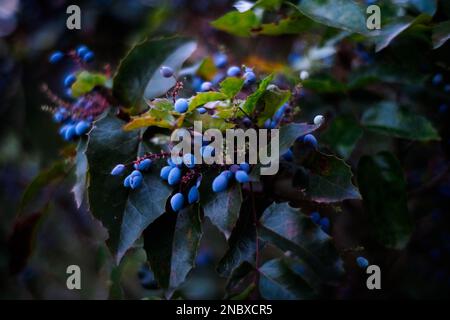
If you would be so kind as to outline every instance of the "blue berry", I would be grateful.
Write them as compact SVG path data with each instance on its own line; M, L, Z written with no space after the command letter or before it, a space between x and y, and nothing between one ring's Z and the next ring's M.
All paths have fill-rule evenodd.
M163 77L168 78L172 77L174 73L174 72L172 68L167 66L163 66L160 68L160 72Z
M437 73L432 79L432 84L435 85L439 85L443 80L443 75L441 73Z
M187 100L182 98L176 100L174 108L176 109L174 110L180 113L185 113L188 109L189 106Z
M53 64L57 63L57 62L61 61L64 56L65 55L61 52L59 51L55 51L57 52L52 53L49 58L49 62Z
M213 181L212 186L212 190L217 193L217 192L221 192L227 189L228 185L228 180L225 175L220 174L220 175L216 177Z
M244 117L243 120L243 124L248 127L250 127L252 124L252 122L250 118L248 117Z
M143 179L142 174L138 175L131 175L130 180L130 186L132 189L136 189L140 187L142 184Z
M58 123L60 123L67 119L67 114L65 108L62 108L55 112L55 113L53 117L54 121Z
M94 53L91 51L89 51L85 53L82 58L84 62L89 63L93 61L94 59Z
M356 258L356 262L358 266L359 267L363 269L367 268L369 264L368 260L365 258L361 256L360 256Z
M125 170L125 166L123 164L119 164L117 165L112 169L111 174L111 175L118 176L116 175L121 175L124 171Z
M142 174L139 170L135 170L129 175L133 177L136 176L141 176L142 178Z
M303 141L305 144L310 146L314 148L315 149L317 149L318 145L318 143L315 137L311 134L307 134L303 139Z
M194 168L197 161L194 155L190 153L188 153L183 156L183 163L189 168Z
M293 160L293 153L291 149L290 148L287 152L282 155L283 159L290 162L291 161Z
M83 120L77 123L75 128L76 132L77 135L80 136L84 134L88 131L90 127L90 123L86 121Z
M68 125L67 128L64 133L64 138L66 141L70 141L71 140L76 136L76 132L75 127L74 125Z
M193 186L189 191L188 196L188 203L191 204L197 202L199 199L199 192L197 186Z
M138 170L145 171L149 169L152 163L152 160L147 158L148 159L145 159L139 162L138 166L137 167Z
M233 173L229 170L226 170L220 173L222 174L219 174L223 176L228 180L229 180L233 177Z
M169 165L170 166L166 166L161 169L160 173L160 177L164 180L168 180L168 177L170 172L173 167Z
M237 66L230 66L232 67L228 68L227 72L227 76L231 77L235 77L239 75L241 71L241 69Z
M210 82L204 82L202 83L200 88L202 92L210 91L212 88L212 83Z
M321 217L319 213L317 212L313 212L310 217L311 219L314 223L319 224Z
M215 154L215 152L214 147L208 145L208 146L201 147L200 150L201 153L203 158L209 158L214 156Z
M199 107L198 109L197 107L197 111L201 114L203 114L207 112L207 109L203 107Z
M246 172L242 170L238 170L235 174L235 179L240 183L247 183L249 181L249 177L247 173Z
M320 219L319 223L323 231L328 233L330 228L330 222L328 218L326 217L324 217Z
M267 129L273 129L272 124L272 119L268 118L270 119L267 119L264 123L264 128Z
M248 173L250 170L250 165L248 163L244 162L239 165L242 170Z
M182 193L175 193L177 194L173 195L170 201L171 207L174 212L178 212L179 210L183 208L184 202L184 197Z
M76 76L72 74L71 74L67 76L66 76L64 80L64 86L68 88L69 87L71 87L74 82L75 84L76 78Z
M131 187L131 175L130 175L125 178L123 183L124 187L128 188Z
M175 167L171 169L168 176L168 181L169 185L175 185L179 183L181 178L181 170L177 167Z
M250 85L256 82L256 76L254 72L250 71L244 74L244 80L245 78L244 84L246 85Z
M228 61L228 60L227 56L223 53L219 53L221 52L214 54L213 59L214 63L217 68L223 68L227 65Z
M83 58L85 54L89 52L89 50L87 46L82 45L78 47L77 47L76 51L77 55L81 58Z
M241 169L239 165L233 164L234 165L230 166L229 170L234 174L235 173L239 170Z
M275 113L273 117L276 121L277 121L281 120L284 114L287 107L287 104L285 104L281 106Z

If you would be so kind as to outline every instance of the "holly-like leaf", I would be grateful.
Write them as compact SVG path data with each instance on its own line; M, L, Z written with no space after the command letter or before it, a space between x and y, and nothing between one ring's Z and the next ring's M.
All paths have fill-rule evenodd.
M374 42L376 46L376 51L379 52L385 48L398 36L412 25L414 21L414 19L410 17L405 17L394 20L396 21L384 26L379 30L375 31L371 35Z
M242 200L240 185L234 182L226 191L216 193L211 190L211 183L203 182L200 190L202 195L206 195L201 200L202 206L204 211L204 215L209 218L214 225L224 234L227 239L230 237L231 233L237 222L241 206Z
M241 213L235 227L232 232L228 242L229 249L227 251L225 255L220 261L217 270L221 276L229 277L235 269L242 265L245 261L246 262L254 266L256 249L256 231L251 212L252 210L250 201L242 203ZM263 246L262 240L259 242L260 250Z
M249 10L241 13L237 11L232 11L219 18L211 23L213 27L219 30L227 32L236 36L249 37L251 34L252 29L259 27L260 22L257 16L252 10Z
M286 203L274 203L264 211L260 221L259 235L263 239L285 251L290 250L315 272L324 282L334 282L342 276L343 272L343 263L338 254L329 236L307 216L302 213L299 209L292 208Z
M87 179L88 165L86 155L85 153L87 145L87 140L81 138L77 146L75 162L75 168L76 182L72 190L77 206L80 207L84 199L87 183Z
M150 264L161 287L166 288L166 294L169 298L175 290L185 281L187 275L194 266L195 260L202 234L201 225L198 206L184 208L178 214L172 213L166 213L156 220L144 233L144 244Z
M326 143L341 156L345 159L349 158L355 147L358 141L361 137L363 133L362 128L354 117L349 115L343 115L339 116L332 120L331 124L327 131L321 135L321 140Z
M385 101L379 103L365 111L362 117L361 122L365 128L384 134L406 139L422 141L439 140L440 138L438 133L431 123L427 119L408 110L406 108L400 107L394 102L390 101Z
M37 198L37 197L44 188L60 181L68 174L70 168L68 164L64 161L58 161L54 163L48 168L42 171L36 176L26 188L23 194L19 205L18 212L19 214L23 212L32 201Z
M432 34L433 48L436 49L440 48L446 41L450 39L450 21L445 21L433 27Z
M162 164L153 163L150 172L144 174L143 182L140 188L130 191L126 204L121 225L120 239L117 254L117 260L119 260L140 236L144 229L164 212L167 199L172 191L168 185L160 179L159 175Z
M364 206L369 215L371 230L373 230L375 238L381 243L390 248L401 249L406 245L412 232L413 228L412 218L408 212L407 203L406 184L403 171L399 162L390 152L381 152L374 156L365 156L361 158L358 167L358 184L363 196Z
M267 89L268 86L272 81L274 77L272 74L262 80L259 85L256 91L249 95L243 106L243 110L248 114L251 114L254 110L259 100Z
M367 33L365 9L359 4L352 0L301 0L297 6L300 12L315 21L322 24L332 27L363 34Z
M223 131L227 129L233 128L235 125L234 123L224 121L224 119L218 118L214 118L208 114L201 114L197 112L194 112L187 116L186 116L185 120L191 125L193 125L195 121L197 121L201 122L202 128L202 130L206 130L212 128L217 129Z
M116 98L122 103L124 107L132 108L132 112L140 112L146 108L145 99L152 99L166 93L169 89L175 85L175 78L165 78L161 75L159 70L162 65L169 66L176 72L181 68L183 64L190 56L196 48L196 43L189 39L177 37L145 41L135 46L121 62L114 78L113 92Z
M260 275L259 284L259 288L262 298L270 300L296 300L313 299L316 295L316 293L302 277L302 265L294 259L285 257L285 258L269 260L259 268Z
M313 26L311 20L300 16L301 15L293 15L273 23L266 23L262 24L258 32L258 34L273 36L277 36L287 34L298 34L304 32L308 30Z
M92 73L87 71L83 71L76 75L76 81L72 84L71 89L71 93L73 97L78 97L88 93L98 86L105 86L107 79L105 75L98 73Z
M227 77L227 78L223 80L220 84L220 91L230 99L234 98L241 90L244 84L244 79L235 77Z
M123 177L111 176L110 171L119 163L128 163L134 160L149 148L141 142L139 131L127 132L121 130L124 122L111 115L107 115L94 123L94 127L90 134L86 154L89 166L89 184L88 191L90 208L95 217L100 220L109 232L108 245L118 261L139 237L143 230L152 222L165 211L165 204L171 190L159 177L158 163L154 163L150 171L145 173L142 186L135 190L128 190L123 185Z
M227 95L222 92L218 92L212 91L210 92L204 92L198 93L190 100L188 111L192 111L196 109L198 107L210 102L227 99Z
M198 75L203 78L207 80L212 80L217 73L217 69L212 58L210 57L206 57L201 63L196 73Z
M258 117L258 126L262 126L267 119L272 118L276 111L284 104L289 100L291 94L289 90L281 90L275 87L274 89L266 91L263 96L264 108L262 112Z

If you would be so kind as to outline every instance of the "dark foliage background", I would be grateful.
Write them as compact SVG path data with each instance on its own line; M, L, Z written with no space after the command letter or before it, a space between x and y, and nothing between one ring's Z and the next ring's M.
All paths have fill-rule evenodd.
M62 80L67 71L47 64L48 55L55 49L68 50L81 43L88 45L96 54L96 59L115 67L133 43L144 38L179 33L201 39L201 49L207 55L222 46L232 53L232 59L237 62L252 61L260 67L265 66L261 61L284 65L302 51L298 47L302 39L326 36L322 33L302 33L275 37L259 36L248 38L236 37L212 28L210 22L231 10L233 2L224 0L216 1L125 1L113 0L79 1L83 16L82 31L68 31L65 27L65 9L69 3L65 1L3 0L0 4L0 110L2 124L0 131L0 297L4 299L89 299L154 297L158 294L148 273L141 271L145 257L142 250L131 251L121 265L120 277L115 277L116 270L109 265L110 257L104 243L106 232L84 207L77 209L72 194L73 172L66 172L67 179L57 181L39 191L39 195L23 209L19 207L23 191L37 173L50 167L69 150L57 134L58 127L40 107L48 103L40 88L45 81L56 92L64 94ZM447 298L450 286L450 250L449 207L450 187L449 164L449 93L431 83L436 73L443 74L443 83L450 83L450 43L432 51L424 36L431 31L419 27L396 39L392 45L376 54L369 48L360 51L357 39L347 38L336 44L337 51L331 64L320 71L318 79L330 77L346 84L355 65L367 63L366 67L376 79L384 79L361 88L341 90L335 82L311 82L301 104L303 120L320 113L330 120L318 139L325 149L336 151L347 160L356 176L360 190L370 207L360 201L347 201L341 206L320 206L311 208L330 218L335 245L343 257L346 271L345 279L339 286L324 293L324 298ZM441 140L429 142L411 141L407 136L415 134L408 128L399 136L381 135L375 130L360 132L353 120L381 97L412 106L413 111L428 118L441 135ZM225 240L215 228L207 223L201 245L198 267L191 274L181 291L184 298L222 298L226 283L214 271L226 245ZM373 230L380 222L371 220L372 213L397 211L396 202L402 196L407 196L407 210L413 221L412 234L408 244L401 250L389 249L374 239ZM396 172L382 171L373 162L398 161L378 151L389 151L396 155L407 184L388 191L378 184L376 177L397 180ZM355 256L363 255L382 268L382 291L368 291L365 286L366 275L355 263ZM83 271L83 291L66 290L66 267L71 264L80 265ZM441 0L434 21L450 20L450 11Z

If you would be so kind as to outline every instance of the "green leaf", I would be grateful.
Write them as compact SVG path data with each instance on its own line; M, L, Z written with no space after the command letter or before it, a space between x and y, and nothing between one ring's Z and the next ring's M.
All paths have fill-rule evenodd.
M437 7L437 1L435 0L408 0L409 4L411 5L419 11L422 12L427 13L428 15L432 16L436 13Z
M76 182L72 190L78 208L80 207L84 199L87 183L87 179L88 165L86 156L87 140L85 139L80 139L77 146L75 162L76 168L75 167Z
M166 201L172 190L159 176L162 165L160 161L159 165L153 162L150 172L144 173L144 179L141 187L135 190L130 191L126 204L121 225L120 239L117 254L117 259L119 262L121 258L140 236L144 229L162 214L165 210Z
M362 128L354 117L350 115L341 115L332 120L331 124L325 133L321 134L321 140L327 144L341 156L345 159L349 158L361 136L362 136L363 132Z
M202 234L201 225L198 206L189 206L177 213L166 213L159 218L144 231L144 244L150 264L160 285L167 290L167 296L170 297L173 293L185 280L190 270L194 267L195 259L199 246Z
M205 79L210 80L214 78L214 77L217 73L217 69L212 58L210 57L206 57L201 63L196 73L201 77Z
M231 99L235 97L241 90L244 84L244 79L235 77L229 77L225 79L220 83L220 90L227 98Z
M389 101L385 101L379 103L365 111L362 117L361 122L365 128L384 134L406 139L422 141L439 140L440 138L438 133L429 121L425 118L410 111L405 108L399 107L396 103Z
M409 66L401 66L397 64L393 64L382 61L383 62L372 64L369 66L361 68L356 71L352 72L348 86L352 89L357 89L372 83L377 82L395 83L411 85L417 85L423 83L427 77Z
M220 261L218 265L217 270L222 277L229 277L233 272L237 268L247 261L250 265L254 265L255 261L256 245L256 229L253 220L253 216L251 213L251 202L247 201L242 204L241 213L235 227L231 233L228 243L229 248L224 256ZM265 245L260 241L260 249Z
M382 244L390 248L400 249L405 247L409 239L413 229L413 223L407 207L407 203L406 184L401 165L397 159L389 152L381 152L374 156L365 156L361 158L358 167L358 184L363 196L364 206L369 215L371 229L376 239Z
M19 205L18 212L19 214L23 212L26 208L38 195L44 188L61 180L67 175L69 171L69 167L67 163L62 160L53 163L51 167L40 172L31 182L26 188L23 194Z
M159 70L162 65L172 67L176 73L190 56L196 48L196 43L186 38L172 37L145 41L135 46L121 62L114 78L113 92L115 96L124 107L132 108L132 112L138 113L146 108L145 99L152 99L166 93L169 89L175 85L175 78L165 78L161 75Z
M270 260L265 263L259 269L260 275L259 284L259 288L262 298L269 300L295 300L312 299L317 295L302 277L302 265L294 259L285 257L283 258Z
M279 9L285 0L258 0L257 2L256 0L255 7L256 7L265 8L263 9L275 11Z
M148 103L150 109L145 113L139 116L133 117L131 121L124 126L124 130L133 130L147 127L151 126L155 126L163 128L167 128L171 129L177 126L178 122L172 114L173 110L173 103L167 99L156 99Z
M310 30L312 26L310 20L299 15L293 15L288 17L272 23L263 23L257 33L262 35L277 36L287 34L298 34Z
M279 131L279 149L278 147L280 157L289 150L294 143L298 137L314 132L319 126L315 125L311 125L304 123L290 123L290 124L282 126ZM258 164L253 167L251 174L251 177L255 180L259 180L260 172L261 168L261 164ZM268 145L260 150L261 153L270 155L270 152L267 151L272 149L271 143L268 143Z
M284 104L289 100L291 94L289 90L282 90L275 88L271 90L267 90L264 94L262 98L264 102L264 108L262 112L258 117L258 126L262 126L267 119L272 118L276 111Z
M351 0L301 0L297 6L300 12L317 22L328 26L337 28L352 32L355 32L363 34L367 33L365 9L361 5Z
M222 92L218 92L212 91L210 92L204 92L198 93L190 100L188 111L192 111L196 109L198 107L210 102L227 99L227 95Z
M87 93L88 93L98 86L104 86L107 80L106 76L102 74L98 73L92 73L87 71L83 71L76 75L76 81L72 84L71 88L71 92L73 97L78 97Z
M268 86L272 81L274 77L272 74L263 79L260 83L256 91L249 95L243 106L243 110L248 114L254 113L253 112L259 100L267 89Z
M432 33L433 48L436 49L440 48L446 41L450 39L450 21L446 21L437 25L433 28Z
M332 155L326 155L322 153L316 152L311 159L304 164L304 167L309 170L309 185L305 192L305 196L306 198L319 203L333 203L351 199L361 199L358 189L352 184L352 174L350 166L340 159Z
M219 30L227 32L236 36L247 37L251 36L252 29L257 28L260 22L258 18L252 10L250 10L245 12L241 13L237 11L232 11L219 18L211 23L213 27Z
M343 263L338 254L329 236L307 216L298 210L291 207L286 203L274 203L265 210L261 218L259 231L260 237L278 247L284 251L291 251L297 256L324 281L329 282L333 282L339 279L343 273Z
M240 185L234 182L226 191L216 193L211 190L211 183L203 182L199 193L205 196L201 198L201 202L204 212L205 217L208 217L213 224L224 234L227 239L230 237L231 233L237 222L241 206L242 200Z
M109 235L107 243L118 262L147 226L165 211L166 200L172 190L159 178L158 164L154 163L148 173L144 173L143 185L135 190L129 190L123 186L124 176L118 177L110 175L110 170L120 163L129 163L148 150L147 146L141 142L139 132L126 132L122 130L124 122L111 115L107 115L94 123L94 127L90 134L86 154L89 166L89 185L88 190L90 209L94 216L101 221L108 231Z
M207 114L201 114L197 112L194 113L189 114L191 115L186 116L186 120L189 124L193 125L195 120L196 121L200 121L202 125L202 130L206 130L212 128L214 128L222 131L235 127L234 123L224 121L224 119L218 118L213 118L211 115Z
M371 33L372 39L376 46L376 51L378 52L382 50L388 46L392 41L413 24L414 19L410 17L403 17L397 19L393 22L384 26L379 30L375 31Z

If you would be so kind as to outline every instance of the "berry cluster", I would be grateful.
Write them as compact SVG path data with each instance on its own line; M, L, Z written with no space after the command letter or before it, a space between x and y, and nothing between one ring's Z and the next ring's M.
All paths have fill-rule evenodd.
M325 217L321 217L321 215L317 212L313 212L310 216L311 220L315 223L319 225L324 232L329 233L330 229L330 222L329 218Z
M74 99L70 102L64 101L51 92L45 84L43 90L49 98L57 107L46 108L53 113L53 118L55 122L61 125L59 132L64 140L69 141L86 134L89 130L93 121L109 107L110 103L104 95L96 91L93 91ZM63 80L63 84L68 90L70 96L70 89L77 79L76 75L79 69L86 68L86 64L92 62L94 58L94 53L87 47L83 45L74 50L72 50L65 54L60 51L53 52L49 58L49 63L56 64L60 62L65 58L68 58L78 66L77 70L66 76Z

